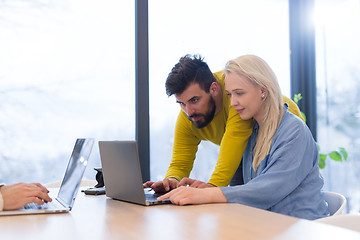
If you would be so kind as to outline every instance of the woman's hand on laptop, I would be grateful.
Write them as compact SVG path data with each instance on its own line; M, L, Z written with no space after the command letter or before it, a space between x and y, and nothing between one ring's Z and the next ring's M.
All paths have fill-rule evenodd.
M217 187L205 188L197 188L181 186L157 198L157 200L161 201L165 199L169 198L172 203L178 205L198 204L213 203L223 203L227 202L226 198L223 193L221 189Z
M43 186L39 183L19 183L15 184L1 187L1 192L3 199L4 203L3 210L13 210L18 209L24 206L29 203L33 202L41 205L45 202L51 202L52 200L48 194L49 191Z
M179 182L177 179L173 178L167 178L162 181L154 182L149 181L143 184L144 189L145 188L149 187L153 189L156 192L167 192L178 187L179 186Z

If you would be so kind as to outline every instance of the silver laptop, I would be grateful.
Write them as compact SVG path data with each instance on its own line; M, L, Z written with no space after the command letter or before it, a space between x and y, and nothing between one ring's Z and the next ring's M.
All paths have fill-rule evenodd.
M162 201L158 201L157 198L160 195L148 190L143 188L143 183L140 165L137 145L137 141L99 141L99 147L101 159L103 176L104 180L106 196L115 199L143 205L147 206L168 203L170 203L169 199Z
M51 202L47 203L43 205L34 204L34 203L26 205L25 207L17 210L9 211L4 211L0 212L0 216L31 214L56 213L67 212L72 209L85 169L94 143L94 139L90 138L86 138L84 139L77 139L64 176L57 197Z

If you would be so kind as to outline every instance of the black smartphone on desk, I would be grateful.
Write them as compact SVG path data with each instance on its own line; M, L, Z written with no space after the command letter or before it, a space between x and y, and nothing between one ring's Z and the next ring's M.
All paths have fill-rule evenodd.
M82 192L83 192L87 195L101 195L105 194L105 187L91 187L93 188L89 188L85 190L82 190Z

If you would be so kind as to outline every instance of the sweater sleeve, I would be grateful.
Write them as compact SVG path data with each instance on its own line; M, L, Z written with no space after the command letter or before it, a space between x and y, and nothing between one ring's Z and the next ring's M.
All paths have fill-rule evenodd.
M227 186L230 182L241 161L244 152L249 138L252 132L253 122L251 121L243 121L233 107L230 107L229 112L229 116L226 125L226 129L220 145L220 149L218 159L215 168L208 183L218 186Z
M190 173L192 169L198 147L201 141L201 140L194 135L191 128L192 123L188 122L186 115L183 111L180 111L177 120L175 128L174 140L170 165L164 178L175 178L180 181L183 177L189 177Z

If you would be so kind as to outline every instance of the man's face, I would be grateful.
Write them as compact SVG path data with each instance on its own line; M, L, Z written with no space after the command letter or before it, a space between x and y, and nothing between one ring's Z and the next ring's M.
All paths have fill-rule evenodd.
M196 83L192 83L183 93L179 94L175 94L176 100L180 105L182 110L185 112L189 120L193 123L196 128L202 128L206 126L211 122L214 117L216 108L215 102L211 94L206 92Z

